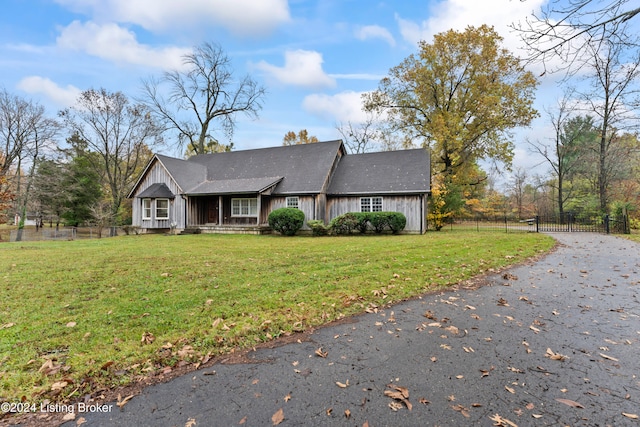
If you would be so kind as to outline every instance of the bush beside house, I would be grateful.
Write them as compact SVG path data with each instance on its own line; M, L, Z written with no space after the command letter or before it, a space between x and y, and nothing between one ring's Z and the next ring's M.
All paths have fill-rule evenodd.
M283 235L292 236L296 234L304 224L305 216L303 212L296 208L280 208L271 212L268 217L268 223L271 228Z

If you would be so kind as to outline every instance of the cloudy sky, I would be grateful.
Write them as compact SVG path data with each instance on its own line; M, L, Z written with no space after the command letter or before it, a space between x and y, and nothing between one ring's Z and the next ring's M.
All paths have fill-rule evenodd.
M388 70L416 51L418 40L431 41L433 35L451 28L462 30L469 25L492 24L505 40L505 46L517 52L519 39L509 31L508 25L522 20L541 7L547 0L266 0L3 0L0 20L0 88L43 104L52 115L62 108L73 104L79 92L91 88L121 91L131 97L140 96L141 80L180 65L181 57L193 47L206 41L219 43L232 60L238 75L250 74L265 86L268 93L258 120L241 119L233 139L236 149L242 149L280 145L285 132L306 129L321 140L338 139L335 123L361 120L360 94L374 89ZM536 104L539 110L555 101L549 95L557 92L552 81L545 79ZM516 151L516 165L533 163L525 148ZM545 126L540 121L533 126Z

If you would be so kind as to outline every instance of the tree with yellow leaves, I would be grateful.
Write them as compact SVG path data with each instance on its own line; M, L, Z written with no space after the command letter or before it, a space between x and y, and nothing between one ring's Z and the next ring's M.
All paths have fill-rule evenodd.
M423 41L419 42L419 53L411 55L400 64L390 70L389 76L381 80L378 90L364 96L365 108L370 111L386 111L391 122L395 128L413 139L421 139L424 146L431 149L436 173L452 176L461 168L467 167L480 159L492 159L510 165L513 155L513 145L509 131L517 127L529 125L538 112L532 107L537 80L531 72L525 71L517 57L501 47L502 37L491 27L484 25L477 28L469 27L463 32L449 31L435 35L432 44Z

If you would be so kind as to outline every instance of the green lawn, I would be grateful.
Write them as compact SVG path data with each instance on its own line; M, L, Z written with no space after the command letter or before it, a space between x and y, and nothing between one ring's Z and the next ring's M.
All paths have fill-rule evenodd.
M24 396L29 402L71 400L104 387L126 384L180 363L197 363L208 357L288 334L456 283L485 271L516 263L550 249L554 243L548 236L533 233L511 234L450 231L417 236L297 237L223 235L159 236L126 236L106 239L63 242L0 243L0 401L17 401Z

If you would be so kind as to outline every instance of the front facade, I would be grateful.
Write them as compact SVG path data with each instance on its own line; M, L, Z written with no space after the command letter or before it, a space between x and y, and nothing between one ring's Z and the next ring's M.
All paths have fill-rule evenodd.
M347 155L341 140L319 143L200 155L184 160L155 154L128 196L133 199L133 213L132 224L146 231L179 230L191 230L201 232L257 233L270 232L267 219L270 212L281 207L291 207L303 210L306 222L315 219L328 223L332 218L347 212L374 211L401 211L407 218L406 233L424 233L426 229L426 204L430 187L428 154L425 149Z

